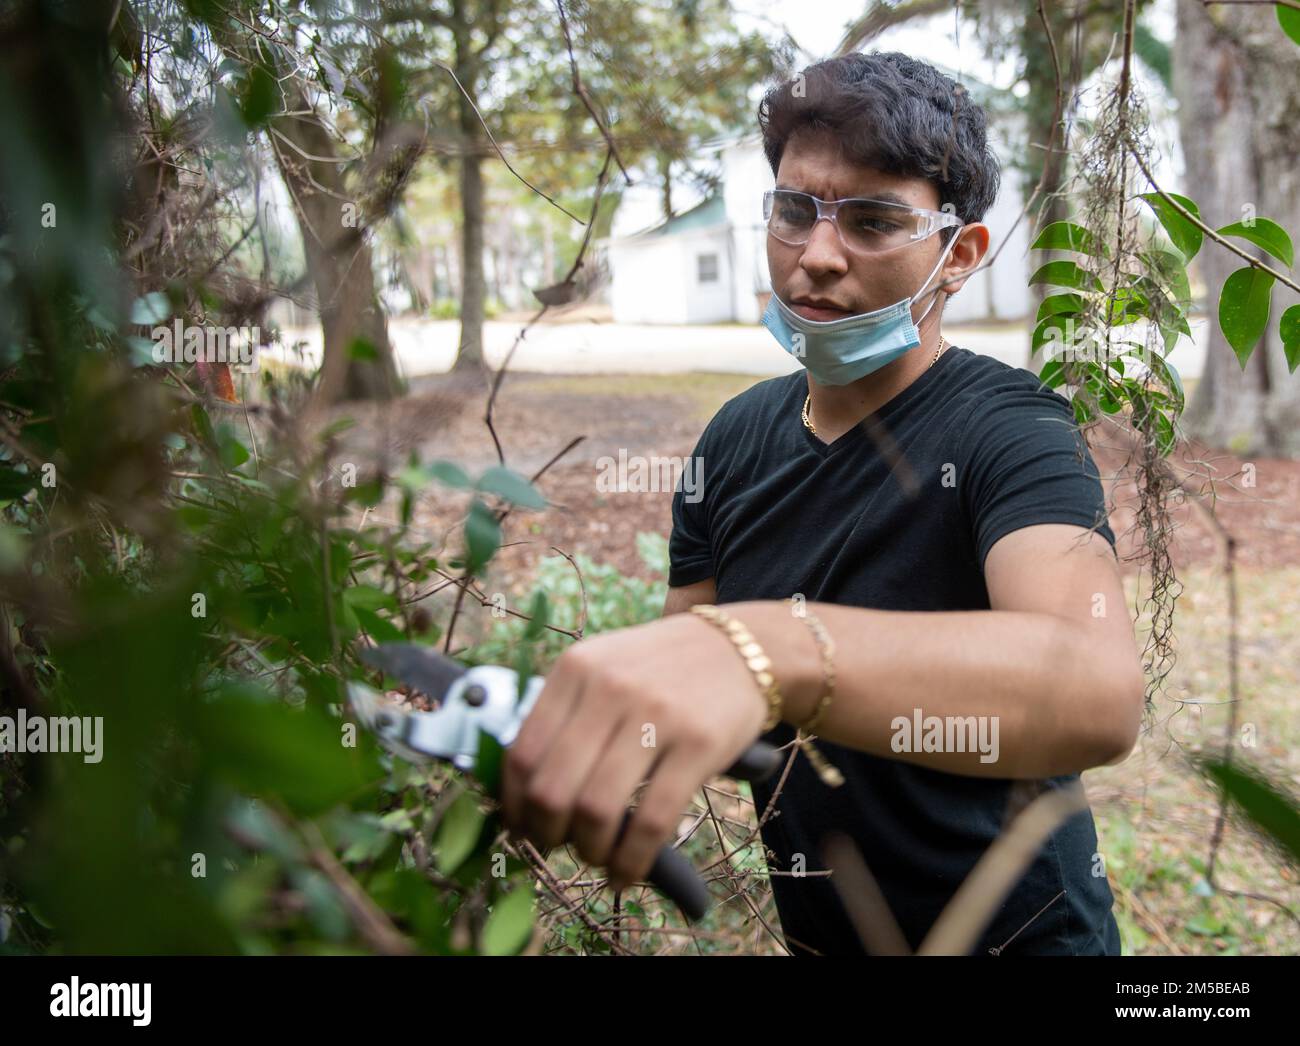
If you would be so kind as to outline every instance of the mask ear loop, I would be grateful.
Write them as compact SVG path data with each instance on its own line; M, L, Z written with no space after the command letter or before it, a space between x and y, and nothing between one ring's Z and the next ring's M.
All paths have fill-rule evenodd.
M958 239L959 234L955 233L944 249L936 265L923 283L922 289L913 296L909 303L909 315L911 307L922 294L926 293L926 288L944 263L949 252ZM925 311L919 319L914 321L917 328L923 323L937 300L938 291L944 284L939 284L930 292L931 300ZM958 233L963 226L957 226Z

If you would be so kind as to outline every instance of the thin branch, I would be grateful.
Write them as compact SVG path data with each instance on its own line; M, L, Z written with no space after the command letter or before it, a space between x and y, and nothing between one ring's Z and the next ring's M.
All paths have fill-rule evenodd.
M1239 256L1251 266L1273 277L1280 283L1300 294L1300 286L1259 259L1249 254L1208 226L1198 217L1190 212L1167 192L1161 188L1130 139L1126 136L1126 151L1133 156L1154 190L1158 195L1186 220L1198 228L1208 237Z

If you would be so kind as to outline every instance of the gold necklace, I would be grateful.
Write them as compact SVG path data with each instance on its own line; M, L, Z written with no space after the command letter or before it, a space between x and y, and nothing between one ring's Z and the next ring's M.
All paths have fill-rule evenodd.
M802 413L802 420L807 429L816 436L816 431L810 419L809 412L811 397L810 392L806 398ZM945 337L941 335L939 345L935 355L926 369L927 370L934 366L938 359L948 345Z

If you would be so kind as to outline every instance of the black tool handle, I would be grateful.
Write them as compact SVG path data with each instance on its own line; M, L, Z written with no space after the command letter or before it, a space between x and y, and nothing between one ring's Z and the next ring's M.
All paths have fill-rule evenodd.
M648 882L680 907L687 919L693 923L705 915L711 903L711 898L703 881L689 860L671 845L665 845L659 852L648 876ZM739 780L760 781L771 775L780 763L780 755L776 749L762 741L755 741L725 773ZM624 818L620 834L625 830L631 813Z
M764 780L775 772L781 761L781 756L777 749L763 741L756 741L746 749L725 773L728 777L752 782Z

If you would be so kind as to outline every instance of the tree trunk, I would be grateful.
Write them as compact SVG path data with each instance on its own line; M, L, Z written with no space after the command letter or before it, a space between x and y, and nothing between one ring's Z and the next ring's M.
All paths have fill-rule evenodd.
M365 220L355 204L345 204L339 197L347 196L339 164L306 158L335 156L335 143L296 84L284 85L289 109L309 114L273 118L270 125L292 143L276 142L277 165L295 203L308 271L315 287L323 337L323 361L320 388L324 402L389 399L398 391L398 379L388 335L386 317L376 294L371 250L363 235L355 234ZM374 354L353 352L357 342L367 343Z
M492 290L493 296L498 302L502 301L502 251L494 245L490 250L492 265Z
M517 253L513 231L508 225L505 229L505 245L503 254L504 266L503 282L507 305L512 309L517 309L521 307L521 301L519 292L517 270Z
M554 229L547 215L543 223L542 277L538 286L545 287L552 286L555 280L556 257L554 235Z
M464 90L459 95L459 123L463 150L460 158L459 179L461 214L461 241L460 260L461 292L460 311L461 331L460 344L453 368L454 372L481 375L485 368L483 341L484 316L486 292L484 268L484 191L482 173L481 147L484 142L478 115L472 102L477 92L481 67L472 47L469 22L458 17L452 26L456 47L456 76ZM456 13L460 15L460 5L456 5Z
M660 187L661 193L661 206L664 221L668 220L673 216L672 189L672 162L670 157L660 153L658 157L659 171L661 183Z
M1179 4L1173 70L1188 193L1211 228L1257 216L1274 220L1294 236L1300 228L1300 175L1296 162L1296 127L1300 125L1300 48L1281 31L1271 5L1216 6ZM1300 378L1288 373L1277 328L1279 314L1298 299L1292 290L1275 287L1269 326L1243 370L1217 324L1218 299L1227 276L1247 263L1207 238L1195 261L1206 288L1209 319L1205 370L1182 422L1187 433L1210 445L1239 453L1275 456L1300 456ZM1285 266L1243 240L1233 241L1281 272Z
M1057 94L1056 69L1044 36L1041 22L1026 5L1025 20L1020 38L1024 79L1029 88L1025 105L1027 148L1025 155L1023 195L1026 201L1042 178L1042 193L1034 209L1025 216L1031 230L1044 228L1051 223L1071 219L1067 198L1060 192L1066 178L1066 160L1070 144L1065 138L1065 129L1053 124ZM1067 107L1071 106L1077 87L1077 67L1068 53L1060 56L1063 95ZM1059 293L1059 289L1040 283L1029 286L1029 338L1032 339L1039 307L1049 294ZM1066 37L1067 15L1055 5L1047 9L1054 36L1059 46ZM1030 253L1031 273L1051 260L1076 257L1068 253L1038 250ZM1026 344L1027 359L1026 368L1037 374L1044 362L1041 351L1034 354ZM1045 149L1055 134L1056 148L1050 152ZM1068 116L1068 109L1060 114L1063 122Z
M450 296L453 284L451 274L450 251L444 246L440 244L435 246L434 277L434 288L433 295L435 303L439 303Z
M279 171L290 193L303 242L305 261L316 291L323 341L323 357L318 399L324 403L363 399L388 399L397 392L399 383L387 330L386 318L376 294L371 250L360 231L365 220L356 203L346 204L347 194L334 140L311 103L296 72L280 67L273 71L282 91L286 115L273 116L267 125L271 132L278 131L287 142L268 132ZM224 22L215 19L207 23L216 43L223 51L246 64L254 64L255 47ZM374 350L358 359L352 348L360 340Z

